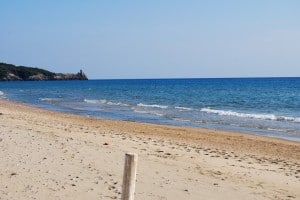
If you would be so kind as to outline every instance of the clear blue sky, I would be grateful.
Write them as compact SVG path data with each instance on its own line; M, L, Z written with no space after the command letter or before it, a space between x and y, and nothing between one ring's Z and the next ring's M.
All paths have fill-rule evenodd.
M191 77L247 77L270 76L300 76L300 0L238 0L234 1L216 0L109 0L86 0L28 0L24 1L10 0L0 0L0 62L5 62L20 65L40 67L57 72L76 72L82 68L91 79L122 78L158 78Z

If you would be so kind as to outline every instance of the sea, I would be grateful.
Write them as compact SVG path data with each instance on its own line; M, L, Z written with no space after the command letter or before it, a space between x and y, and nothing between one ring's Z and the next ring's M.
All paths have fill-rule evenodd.
M287 139L294 141L300 141L300 78L202 78L200 79L165 79L111 80L65 81L9 82L0 82L0 98L26 103L35 106L56 111L100 118L180 126L227 130Z

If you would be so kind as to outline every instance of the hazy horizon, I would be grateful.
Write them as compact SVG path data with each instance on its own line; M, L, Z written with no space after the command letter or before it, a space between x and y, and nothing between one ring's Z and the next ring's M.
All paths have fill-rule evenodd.
M31 0L24 2L15 2L4 0L0 2L2 10L0 14L0 24L1 28L0 37L0 62L18 65L43 68L54 72L69 73L75 73L82 69L90 79L135 79L178 78L237 78L270 77L300 77L300 11L300 1L293 0L289 1L270 0L245 2L237 1L198 1L194 0L186 1L153 1L149 2L133 1L90 1L86 2L76 1L58 1L42 2Z

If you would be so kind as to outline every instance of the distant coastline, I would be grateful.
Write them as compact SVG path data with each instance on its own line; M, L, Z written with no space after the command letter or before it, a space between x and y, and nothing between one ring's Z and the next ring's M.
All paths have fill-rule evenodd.
M81 70L77 73L76 74L72 73L56 73L45 70L46 69L37 68L22 66L16 66L12 64L2 63L0 63L0 81L38 81L59 80L88 80L88 79L84 72Z

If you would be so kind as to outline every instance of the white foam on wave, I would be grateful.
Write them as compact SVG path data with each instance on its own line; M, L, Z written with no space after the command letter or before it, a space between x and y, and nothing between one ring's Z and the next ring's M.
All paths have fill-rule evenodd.
M115 103L113 102L109 102L111 101L107 102L108 105L119 106L130 106L130 105L120 102Z
M106 100L100 100L88 99L84 99L84 102L92 104L104 104L108 101Z
M278 116L277 119L279 121L290 121L300 123L300 118L298 117L290 117L282 116Z
M139 110L135 109L134 112L144 114L150 114L160 116L164 116L164 114L153 111L149 111Z
M186 107L176 106L175 109L177 109L181 111L191 111L194 109Z
M5 99L6 97L5 98L5 93L1 91L0 92L0 99Z
M172 120L183 122L191 122L191 120L187 119L175 118Z
M140 103L138 104L137 105L137 106L142 107L158 108L163 109L167 109L168 107L169 106L161 105L153 104L151 105Z
M40 101L52 102L55 101L60 101L60 99L58 98L39 98Z
M120 102L115 103L115 102L108 101L104 99L100 100L86 99L84 99L84 102L92 104L105 104L113 106L130 106L130 105Z
M202 108L201 110L202 112L211 113L223 116L233 116L245 118L260 119L265 120L284 121L288 121L300 123L300 118L298 117L297 117L277 116L273 114L258 114L242 113L229 110L217 110L209 108Z

